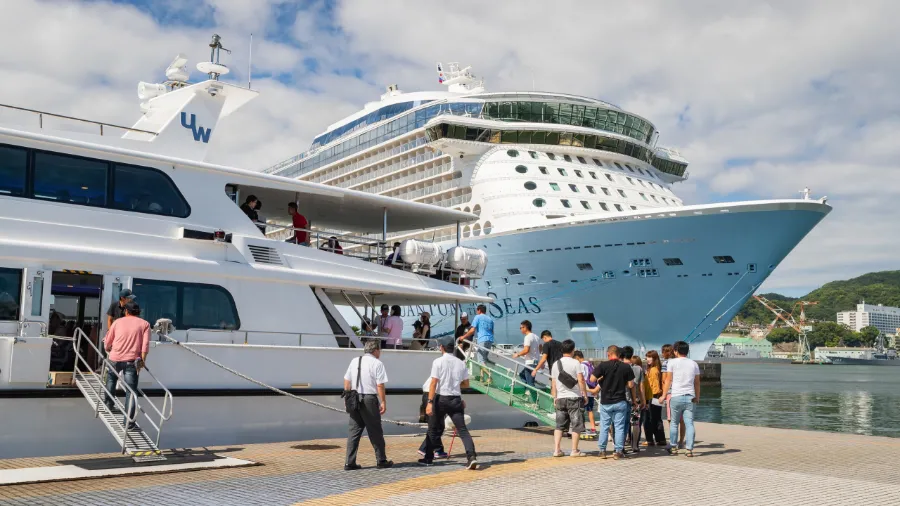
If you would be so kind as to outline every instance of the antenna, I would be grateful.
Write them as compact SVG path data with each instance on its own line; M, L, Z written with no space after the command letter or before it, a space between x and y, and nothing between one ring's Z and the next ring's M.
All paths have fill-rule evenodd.
M252 79L252 38L254 34L250 33L249 49L248 68L248 89L252 88L251 87Z
M221 38L218 34L214 34L209 45L211 49L210 62L202 62L197 64L197 69L201 72L208 74L209 78L217 81L220 75L224 75L229 73L229 69L224 65L219 62L220 52L224 51L230 55L231 51L223 47L221 43Z

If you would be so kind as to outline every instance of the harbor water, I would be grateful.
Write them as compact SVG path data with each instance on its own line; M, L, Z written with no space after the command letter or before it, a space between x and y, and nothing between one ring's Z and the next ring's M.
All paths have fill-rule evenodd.
M707 422L824 431L892 437L900 437L900 370L895 367L727 363L722 365L722 387L704 387L696 419Z

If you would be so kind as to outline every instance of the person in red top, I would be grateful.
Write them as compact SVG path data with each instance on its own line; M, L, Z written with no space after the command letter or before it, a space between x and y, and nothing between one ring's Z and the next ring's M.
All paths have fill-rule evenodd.
M294 229L308 229L309 227L308 220L303 215L298 212L298 208L296 202L290 202L288 205L288 211L292 218L292 225ZM309 245L309 232L305 230L294 230L294 236L286 241L287 242L303 245Z
M115 395L119 377L118 373L123 372L125 382L132 391L137 392L138 386L138 373L147 357L150 337L150 327L148 322L139 317L141 308L132 300L125 305L125 316L114 321L107 334L104 341L104 347L108 354L110 360L113 364L114 370L107 373L106 388L104 395L104 401L111 411L115 409L110 394ZM129 411L126 421L129 430L135 427L133 420L137 399L131 399L131 393L126 391L126 405Z

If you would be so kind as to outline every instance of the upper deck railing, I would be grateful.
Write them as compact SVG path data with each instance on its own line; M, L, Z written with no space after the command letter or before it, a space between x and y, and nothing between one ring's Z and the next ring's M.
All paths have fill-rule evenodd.
M20 111L37 115L39 128L44 129L44 116L95 125L99 127L99 133L102 137L105 133L104 128L109 128L157 136L159 133L146 130L138 129L110 123L102 122L58 114L10 105L4 104L0 104L0 108L4 108L10 110Z

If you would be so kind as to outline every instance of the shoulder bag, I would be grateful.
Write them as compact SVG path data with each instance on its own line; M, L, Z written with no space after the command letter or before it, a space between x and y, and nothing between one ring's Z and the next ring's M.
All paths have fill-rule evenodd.
M559 360L556 364L559 368L557 379L564 385L569 389L572 389L579 384L578 383L577 379L565 371L565 369L561 365Z
M344 398L345 406L346 413L353 413L358 411L361 403L361 395L359 391L361 383L361 363L364 356L360 356L358 360L358 366L356 388L352 390L346 390L342 392L342 397Z

